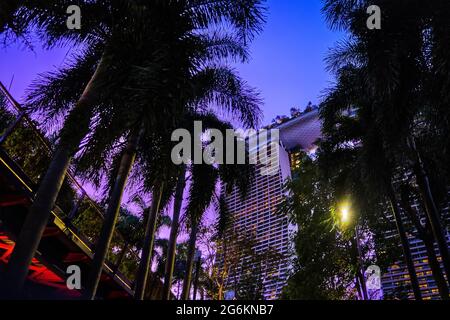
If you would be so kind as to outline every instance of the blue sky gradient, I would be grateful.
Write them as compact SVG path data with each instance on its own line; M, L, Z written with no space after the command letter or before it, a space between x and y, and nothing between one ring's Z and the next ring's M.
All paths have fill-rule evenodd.
M321 12L322 0L268 0L268 17L264 32L253 42L251 50L252 60L249 64L239 67L242 76L252 85L258 88L261 92L265 102L264 111L264 123L268 123L277 115L288 114L291 107L305 107L308 102L319 103L322 90L328 86L333 79L325 70L324 58L329 50L338 40L343 38L343 34L329 30Z

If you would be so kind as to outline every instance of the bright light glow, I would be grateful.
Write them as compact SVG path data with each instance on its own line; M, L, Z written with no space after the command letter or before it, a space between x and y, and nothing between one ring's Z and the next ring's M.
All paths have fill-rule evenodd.
M343 206L341 209L341 219L342 223L348 223L350 219L350 211L348 207L347 206Z

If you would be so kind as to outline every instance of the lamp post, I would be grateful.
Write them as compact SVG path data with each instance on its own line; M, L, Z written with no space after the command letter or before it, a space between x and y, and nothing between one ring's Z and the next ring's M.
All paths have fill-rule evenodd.
M369 298L367 290L365 277L363 268L362 257L362 252L360 243L359 230L357 223L355 226L355 235L352 239L352 242L357 252L357 260L358 264L357 273L357 279L360 283L360 287L362 292L362 300L369 300ZM345 203L340 206L340 215L341 225L346 226L351 222L351 212L349 203Z

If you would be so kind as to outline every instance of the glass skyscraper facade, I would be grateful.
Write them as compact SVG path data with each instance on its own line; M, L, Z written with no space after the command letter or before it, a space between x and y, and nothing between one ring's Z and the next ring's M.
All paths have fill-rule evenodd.
M408 235L409 243L422 296L424 300L440 299L439 291L437 287L430 267L426 249L424 243L418 236L417 232L413 226L409 225L407 220L403 215L404 224L407 225L409 230L413 230ZM389 299L415 299L411 287L409 274L406 265L403 261L399 261L388 268L387 272L382 275L382 287L384 296ZM422 221L426 218L422 208L416 199L413 208L417 211L421 217ZM392 230L387 236L391 238L395 241L399 242L396 230ZM450 216L448 213L449 207L444 208L444 214L447 218L445 225L450 226ZM436 244L435 249L438 261L442 267L442 261ZM450 248L450 235L447 228L446 235L448 245Z
M247 235L251 233L255 240L254 251L260 253L270 250L281 257L274 261L264 270L254 267L254 272L264 272L262 286L262 291L264 299L275 299L280 298L283 288L286 284L291 266L291 255L292 235L295 227L290 224L287 216L279 213L277 209L285 193L284 184L291 174L291 168L296 166L296 154L301 150L308 152L314 151L314 143L320 136L320 124L317 110L313 110L305 114L300 115L282 124L276 125L272 129L278 129L280 136L279 147L276 152L269 153L269 157L278 159L278 166L261 175L261 164L257 165L256 172L248 195L243 201L237 190L225 195L226 203L229 211L233 218L231 229L234 234ZM225 290L233 290L236 281L241 281L239 271L229 272L225 284ZM271 140L262 144L257 145L258 151L264 150ZM255 157L257 153L250 150L251 156ZM219 265L222 263L219 257Z

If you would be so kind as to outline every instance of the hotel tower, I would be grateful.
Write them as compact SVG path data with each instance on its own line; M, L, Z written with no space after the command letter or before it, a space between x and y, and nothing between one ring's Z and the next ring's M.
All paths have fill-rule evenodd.
M277 159L278 164L275 168L271 166L269 172L263 170L262 165L258 163L248 196L243 201L237 190L225 195L225 199L229 212L233 218L232 227L233 233L243 235L252 232L254 243L254 250L257 254L269 251L280 256L269 266L270 272L264 271L254 266L254 272L265 272L262 283L262 294L265 299L276 299L280 297L283 288L286 284L291 266L292 233L295 229L286 215L278 214L277 209L285 193L284 184L291 175L291 168L296 166L296 156L299 151L313 152L314 148L314 143L320 136L320 124L317 110L313 109L281 124L274 125L271 129L279 129L279 148L268 153L270 159ZM240 280L241 274L237 271L229 274L225 282L225 290L231 293L230 299L234 294L235 282ZM269 138L266 142L256 144L257 152L250 150L251 157L266 149L272 143L277 143ZM219 269L223 263L218 256Z

